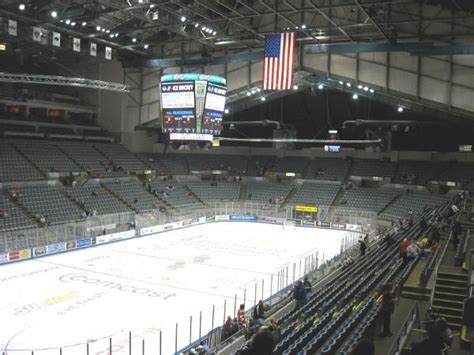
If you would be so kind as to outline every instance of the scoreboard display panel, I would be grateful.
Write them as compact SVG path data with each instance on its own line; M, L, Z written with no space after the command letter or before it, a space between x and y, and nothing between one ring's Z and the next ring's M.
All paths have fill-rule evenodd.
M180 133L179 137L183 137L183 134L193 134L193 137L198 137L199 134L207 135L219 135L222 130L222 122L224 114L227 89L226 83L226 79L218 76L201 74L187 73L183 74L168 74L161 77L161 93L162 123L163 133ZM178 137L178 135L173 135L173 137Z

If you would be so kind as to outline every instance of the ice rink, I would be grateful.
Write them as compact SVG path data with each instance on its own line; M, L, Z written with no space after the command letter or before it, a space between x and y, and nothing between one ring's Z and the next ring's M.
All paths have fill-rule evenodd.
M134 354L141 354L142 339L145 339L146 353L158 355L160 330L162 334L162 354L174 354L176 326L178 322L178 350L189 343L191 322L193 341L199 337L199 318L202 313L201 334L205 334L211 329L213 304L215 308L214 326L222 325L224 317L224 301L226 305L226 315L234 316L235 294L239 305L246 298L246 309L254 305L256 283L258 300L262 298L262 280L264 280L263 295L266 298L277 289L277 273L290 264L290 282L294 262L298 277L300 260L317 251L320 259L323 255L328 259L339 253L342 240L347 232L322 229L285 227L260 223L222 222L201 225L120 242L3 266L0 269L1 292L0 299L0 345L4 354L31 354L30 350L35 350L35 354L59 354L59 347L63 347L63 354L86 354L86 342L90 347L90 354L103 355L107 354L111 337L113 353L128 354L128 336L131 331Z

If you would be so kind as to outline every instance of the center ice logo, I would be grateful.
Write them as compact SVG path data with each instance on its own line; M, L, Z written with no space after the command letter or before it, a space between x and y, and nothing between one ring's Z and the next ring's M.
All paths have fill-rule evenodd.
M156 298L160 298L165 300L173 297L177 297L175 293L167 293L159 291L152 290L147 288L141 288L131 285L124 284L117 282L109 281L96 278L91 278L86 275L82 274L67 274L59 277L59 281L66 283L82 283L92 285L103 288L132 293L138 295L144 295L150 297Z

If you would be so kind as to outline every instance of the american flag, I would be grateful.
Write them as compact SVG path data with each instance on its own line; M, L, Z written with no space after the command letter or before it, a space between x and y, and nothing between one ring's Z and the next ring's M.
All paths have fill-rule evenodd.
M263 68L263 90L287 90L291 88L293 76L295 37L295 32L288 33L284 33L267 35L265 39L264 59Z

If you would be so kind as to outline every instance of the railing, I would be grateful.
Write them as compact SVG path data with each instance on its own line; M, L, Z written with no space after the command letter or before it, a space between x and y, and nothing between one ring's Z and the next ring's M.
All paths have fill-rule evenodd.
M104 229L109 233L122 231L128 228L135 220L135 213L131 212L124 212L122 213L108 214L91 217L83 220L57 225L52 225L40 228L21 229L8 231L2 231L0 235L0 252L8 252L14 250L30 249L36 247L62 242L66 242L86 237L92 237L103 233Z
M399 330L396 335L396 340L393 344L390 350L387 354L392 355L396 355L400 354L403 347L407 339L409 334L415 323L415 322L420 320L419 313L418 303L416 302L411 308L402 326Z

